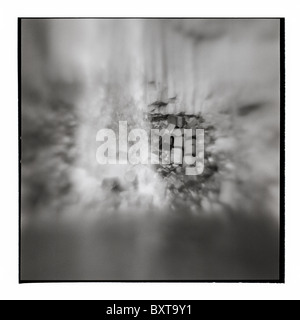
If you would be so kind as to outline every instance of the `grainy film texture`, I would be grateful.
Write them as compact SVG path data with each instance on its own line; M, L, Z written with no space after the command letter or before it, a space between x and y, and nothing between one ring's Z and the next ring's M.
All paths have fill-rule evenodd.
M21 88L21 281L154 281L194 281L266 281L279 279L279 245L280 215L279 211L280 135L280 19L21 19L21 38ZM100 163L105 157L117 160L113 163ZM112 138L104 137L103 128L112 134Z

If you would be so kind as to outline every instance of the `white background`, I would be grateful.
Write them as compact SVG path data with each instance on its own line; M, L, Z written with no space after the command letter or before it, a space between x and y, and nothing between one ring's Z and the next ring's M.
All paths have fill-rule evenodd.
M299 22L300 2L293 1L293 5L288 5L286 1L264 1L260 0L242 1L211 1L190 0L180 1L178 6L174 1L151 0L147 1L115 0L103 1L98 0L72 1L53 0L49 1L12 1L1 3L0 16L0 87L1 107L0 128L1 132L0 141L1 150L0 163L1 172L0 209L0 299L16 300L21 299L62 299L66 300L103 299L193 299L197 300L206 299L212 300L225 299L261 299L266 300L281 299L300 299L300 212L298 204L300 185L299 169L300 165L298 140L299 135L300 113L299 98L300 94L299 69L300 54L299 49ZM286 152L287 158L286 173L286 284L154 284L106 284L102 283L82 284L40 284L18 285L18 117L17 94L17 17L36 17L52 17L127 16L144 17L151 16L180 17L184 16L205 17L286 17L286 23Z

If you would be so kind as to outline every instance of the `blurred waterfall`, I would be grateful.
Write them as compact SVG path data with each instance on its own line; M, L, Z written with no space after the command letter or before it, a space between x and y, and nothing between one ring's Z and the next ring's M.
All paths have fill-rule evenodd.
M143 20L139 19L66 19L23 19L21 43L22 109L22 256L23 264L22 275L24 279L100 279L152 280L179 279L272 279L278 277L279 263L279 146L280 76L279 35L280 21L275 19L194 19ZM215 127L214 145L208 145L209 152L219 158L217 178L221 188L218 201L219 214L205 215L200 209L197 215L191 213L191 204L187 202L185 210L170 210L170 200L166 195L165 183L150 166L111 165L101 166L96 162L96 135L99 129L110 128L118 132L118 122L127 120L129 128L150 128L144 117L148 105L156 101L167 103L164 113L173 114L181 112L203 116L206 125ZM128 184L127 176L132 169L138 178L138 185Z

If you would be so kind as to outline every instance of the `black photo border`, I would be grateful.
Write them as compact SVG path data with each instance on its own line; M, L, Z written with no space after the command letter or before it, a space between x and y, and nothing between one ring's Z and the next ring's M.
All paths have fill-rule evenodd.
M18 109L18 186L18 198L19 204L18 209L18 219L19 237L18 241L19 247L18 257L19 265L19 274L18 276L19 284L48 283L142 283L230 283L268 283L285 284L285 18L283 17L20 17L17 19L18 29L18 33L17 37L18 45ZM97 19L144 19L153 20L158 19L160 20L165 19L169 20L176 19L235 19L246 20L253 19L280 20L280 110L280 207L280 245L279 278L276 280L272 279L268 280L212 280L148 280L121 280L87 280L52 280L38 281L22 280L22 261L21 256L22 248L21 233L22 235L21 220L21 182L22 168L21 164L22 156L22 93L22 63L21 59L22 49L21 43L22 21L27 19L54 20Z

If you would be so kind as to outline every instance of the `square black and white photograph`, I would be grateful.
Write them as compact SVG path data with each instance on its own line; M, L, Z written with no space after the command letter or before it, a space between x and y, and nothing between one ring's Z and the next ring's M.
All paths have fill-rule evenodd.
M283 176L284 152L284 19L276 18L18 18L19 132L19 279L21 283L46 282L284 282L284 243Z

